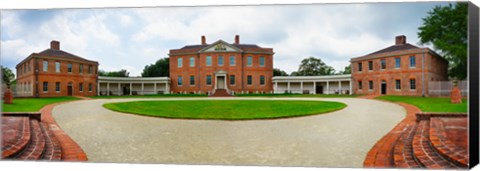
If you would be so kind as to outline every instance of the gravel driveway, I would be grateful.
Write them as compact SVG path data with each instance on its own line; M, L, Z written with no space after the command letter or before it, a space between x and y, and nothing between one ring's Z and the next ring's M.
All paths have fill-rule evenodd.
M343 102L349 106L336 112L317 115L284 119L237 121L199 120L167 119L120 113L111 111L102 107L103 103L144 100L217 100L223 98L170 98L150 99L101 99L76 101L56 106L52 113L60 127L76 141L86 153L90 162L154 163L171 164L210 164L233 165L301 166L332 167L362 167L366 154L375 143L405 117L406 113L405 109L396 104L365 99L355 98L230 98L227 99L319 100Z

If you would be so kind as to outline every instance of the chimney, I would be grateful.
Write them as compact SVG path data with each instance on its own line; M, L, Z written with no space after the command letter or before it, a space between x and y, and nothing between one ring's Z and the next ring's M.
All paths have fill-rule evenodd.
M235 35L235 44L239 44L240 43L239 40L240 42L239 38L240 39L239 36L240 35Z
M51 48L50 46L51 49L60 50L60 42L55 40L52 40L50 44L51 44Z
M395 45L399 45L406 44L406 36L402 35L398 35L400 36L396 36L395 41Z
M201 38L201 44L204 45L206 44L206 39L204 35L202 35Z

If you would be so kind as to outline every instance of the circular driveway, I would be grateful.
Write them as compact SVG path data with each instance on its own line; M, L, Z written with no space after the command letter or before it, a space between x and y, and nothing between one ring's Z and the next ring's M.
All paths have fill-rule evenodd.
M363 162L367 153L375 143L405 117L406 113L405 109L398 105L391 103L358 98L154 98L146 99L101 99L76 101L59 105L53 109L52 114L59 126L73 139L77 142L86 153L90 162L158 163L165 164L211 164L234 165L302 166L331 167L363 167ZM191 120L159 118L128 114L111 111L102 107L104 103L146 100L217 100L220 99L317 100L343 102L349 106L341 110L325 114L283 119L235 121L211 120Z

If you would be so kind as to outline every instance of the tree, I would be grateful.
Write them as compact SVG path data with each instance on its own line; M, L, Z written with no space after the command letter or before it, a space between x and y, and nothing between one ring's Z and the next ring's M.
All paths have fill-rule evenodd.
M99 76L112 77L128 77L129 75L129 71L128 73L126 69L122 69L118 71L107 71L99 70L98 72Z
M288 74L284 71L277 68L274 68L273 71L273 76L288 76Z
M2 80L5 85L6 83L7 88L10 88L10 86L14 80L15 76L12 71L12 70L6 67L1 66L2 72L2 78L3 76Z
M427 17L423 18L423 25L418 28L419 32L417 33L420 38L420 44L432 44L436 50L440 50L443 56L449 63L449 76L459 79L465 79L467 76L467 32L468 16L467 18L468 10L468 3L459 2L454 5L450 4L447 6L435 6L432 11L429 12Z
M168 77L169 75L169 58L167 57L168 58L163 58L156 61L155 64L146 65L141 75L143 76L141 77L161 77L165 76Z
M342 70L337 73L338 75L347 74L351 74L351 69L350 65L346 66L345 66L344 70Z
M309 76L328 75L333 75L335 72L334 68L325 64L320 58L310 57L302 60L300 65L298 71L292 73L292 75L297 76L303 75L304 76Z

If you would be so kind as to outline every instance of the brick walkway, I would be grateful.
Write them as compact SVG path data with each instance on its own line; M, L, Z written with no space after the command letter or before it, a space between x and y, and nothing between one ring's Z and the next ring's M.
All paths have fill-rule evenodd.
M404 103L397 103L405 108L407 112L406 117L392 129L389 133L382 137L368 153L364 162L364 167L371 168L419 168L442 169L459 169L468 167L468 154L465 150L469 148L460 148L465 146L467 138L466 125L466 115L458 114L449 115L443 114L434 115L426 114L422 114L422 111L415 106ZM456 128L466 128L464 129L450 131L450 138L447 138L448 131L444 131L446 127L442 124L452 125ZM362 98L373 99L377 96L364 96ZM455 145L454 142L460 145ZM437 121L442 120L443 122Z
M48 105L44 107L40 110L42 119L42 122L46 123L51 130L52 130L53 134L59 142L61 146L62 152L62 160L69 161L88 161L87 157L85 153L78 144L65 133L58 125L55 120L52 116L52 111L54 106L61 104L67 103L69 102L60 102L62 103L57 103Z
M3 112L2 115L2 159L35 160L52 160L75 161L87 161L86 153L79 147L77 143L73 140L60 128L51 114L53 107L59 104L67 103L69 102L63 102L61 103L51 104L44 107L38 112Z

